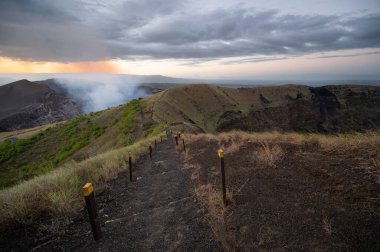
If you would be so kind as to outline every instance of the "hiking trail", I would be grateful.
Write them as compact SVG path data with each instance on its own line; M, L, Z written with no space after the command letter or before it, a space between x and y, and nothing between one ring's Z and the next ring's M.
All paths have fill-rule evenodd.
M82 209L80 220L75 221L69 225L64 235L52 239L42 246L36 247L34 251L42 251L54 249L68 250L101 251L210 251L221 250L219 244L214 240L212 231L208 223L207 212L194 194L194 188L190 178L189 170L183 164L175 149L173 141L170 137L169 140L159 143L154 151L152 161L147 154L134 163L133 172L133 183L129 182L128 170L120 173L116 179L109 181L109 187L102 193L96 196L97 203L102 225L103 238L97 242L93 240L87 213Z

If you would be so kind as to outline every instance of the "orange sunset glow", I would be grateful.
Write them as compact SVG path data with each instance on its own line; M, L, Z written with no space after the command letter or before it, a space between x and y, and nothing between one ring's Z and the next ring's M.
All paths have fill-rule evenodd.
M56 72L65 73L93 72L110 73L127 73L125 69L122 69L118 63L114 61L101 61L79 62L60 63L58 62L38 62L18 60L4 57L0 57L0 73L58 73Z

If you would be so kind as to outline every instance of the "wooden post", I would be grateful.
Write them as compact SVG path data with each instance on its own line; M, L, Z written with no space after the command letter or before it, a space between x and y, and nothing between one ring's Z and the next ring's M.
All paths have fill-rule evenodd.
M221 172L222 180L222 187L223 199L223 203L226 207L227 203L226 198L226 191L225 174L224 157L224 153L222 149L219 149L218 151L218 155L220 159Z
M86 204L90 222L94 239L94 240L99 241L102 237L102 235L100 227L100 220L98 214L95 198L93 190L93 187L91 183L86 183L83 187L83 195L85 199Z
M130 182L132 182L132 156L130 151L129 153L129 168Z
M150 142L149 147L149 153L151 160L152 158L152 145Z
M176 147L177 145L178 147L178 136L175 136Z
M186 151L185 141L186 140L182 139L183 147L183 151Z

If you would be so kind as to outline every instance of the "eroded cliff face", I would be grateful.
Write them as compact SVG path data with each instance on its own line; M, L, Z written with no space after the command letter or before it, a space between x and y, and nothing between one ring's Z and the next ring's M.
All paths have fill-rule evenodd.
M48 86L27 81L28 80L21 80L0 87L0 131L9 131L23 129L56 122L69 119L84 113L81 108L82 106L79 102L69 97L59 94Z
M254 131L279 130L280 131L301 131L326 132L336 132L359 131L375 129L379 128L380 124L380 87L356 86L325 86L327 87L309 88L310 96L304 96L300 93L296 98L289 97L288 103L280 105L270 105L276 101L269 100L262 95L262 107L258 108L253 106L247 115L239 111L226 111L220 116L216 130L220 132L235 129Z

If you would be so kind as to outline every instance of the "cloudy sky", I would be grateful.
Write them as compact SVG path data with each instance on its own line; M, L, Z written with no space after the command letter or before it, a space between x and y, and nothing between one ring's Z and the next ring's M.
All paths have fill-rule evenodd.
M177 77L205 78L260 79L380 79L380 0L374 0L249 0L245 1L191 0L70 0L61 1L40 0L0 0L0 73L37 73L92 72L138 74L159 74Z

